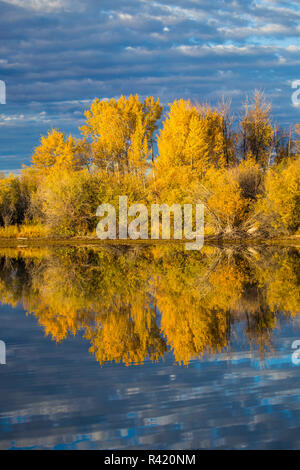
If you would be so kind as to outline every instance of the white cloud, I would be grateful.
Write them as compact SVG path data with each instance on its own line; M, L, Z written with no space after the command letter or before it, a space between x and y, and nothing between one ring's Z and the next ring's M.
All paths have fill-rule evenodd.
M281 33L285 33L289 31L289 28L286 26L278 24L267 24L259 28L259 32L268 34Z
M287 48L288 51L293 52L299 52L300 50L300 46L291 45L290 44Z
M251 54L255 53L256 49L252 46L243 46L239 47L234 45L226 45L206 46L208 45L201 46L197 46L181 45L174 48L185 55L194 56L198 56L207 55L213 52L220 55L235 54Z
M130 21L133 19L133 16L129 14L125 13L119 13L119 15L118 15L120 20L125 22Z
M20 7L26 9L44 13L55 12L62 10L69 11L79 7L79 2L75 0L76 1L68 0L2 0L6 3Z
M22 114L8 115L4 114L0 114L0 126L8 126L15 125L19 123L23 123L24 124L28 122L49 123L52 121L47 117L47 113L44 111L41 112L36 114L31 114L27 113L26 115Z

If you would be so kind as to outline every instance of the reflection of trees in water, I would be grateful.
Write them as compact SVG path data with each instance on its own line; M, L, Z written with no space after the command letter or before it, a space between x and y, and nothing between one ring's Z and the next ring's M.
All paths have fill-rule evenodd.
M272 331L278 324L281 317L296 317L300 306L299 291L299 250L291 248L277 250L273 248L236 250L206 247L200 252L186 253L183 248L159 246L128 248L124 247L100 249L74 248L57 249L51 252L24 252L20 257L17 251L0 256L0 289L1 301L15 306L18 302L22 302L26 310L35 315L47 334L59 341L81 330L91 345L90 350L101 364L112 360L126 364L141 363L149 356L154 362L163 357L169 346L173 350L176 361L187 364L192 358L229 349L235 334L234 324L243 322L245 335L253 348L259 348L261 358L272 345Z

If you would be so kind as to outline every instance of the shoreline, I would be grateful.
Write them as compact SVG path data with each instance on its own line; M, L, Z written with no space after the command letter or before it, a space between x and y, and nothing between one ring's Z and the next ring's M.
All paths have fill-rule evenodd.
M109 240L101 240L95 237L37 237L25 238L27 237L12 238L0 237L0 248L20 248L44 246L50 247L71 246L106 246L110 245L115 246L121 245L124 246L145 245L149 246L162 245L180 245L191 242L191 240L142 240L123 239ZM268 238L266 239L257 237L245 238L234 237L222 238L215 236L209 236L205 237L204 245L209 246L209 245L222 247L223 246L265 246L300 247L300 235Z

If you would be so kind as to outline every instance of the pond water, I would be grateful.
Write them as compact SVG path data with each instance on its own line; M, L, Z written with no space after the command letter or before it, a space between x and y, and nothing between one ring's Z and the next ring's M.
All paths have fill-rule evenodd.
M237 249L205 247L199 252L186 252L181 246L126 246L83 248L36 248L0 249L0 339L6 345L5 364L0 364L0 449L295 449L300 447L300 353L299 309L300 253L297 248L254 247Z

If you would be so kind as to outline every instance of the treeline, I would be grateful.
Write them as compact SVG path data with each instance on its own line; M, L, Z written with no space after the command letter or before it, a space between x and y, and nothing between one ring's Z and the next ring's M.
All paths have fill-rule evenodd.
M300 141L290 129L286 131L272 123L270 106L262 93L256 91L251 99L245 102L240 120L235 119L230 108L230 103L223 100L217 108L184 100L175 100L165 115L158 99L149 96L142 102L138 96L122 97L118 100L95 100L85 114L86 122L80 129L82 137L76 138L54 129L42 138L32 157L32 165L23 168L20 176L1 177L0 184L0 235L41 235L46 233L62 236L71 236L93 234L98 221L95 215L98 205L107 202L117 204L119 195L127 195L130 203L204 203L206 208L206 232L221 235L238 233L242 236L267 236L296 233L300 226ZM300 133L300 126L296 127L296 135Z

